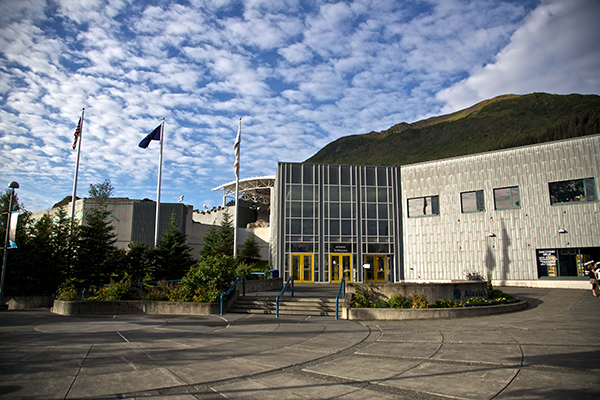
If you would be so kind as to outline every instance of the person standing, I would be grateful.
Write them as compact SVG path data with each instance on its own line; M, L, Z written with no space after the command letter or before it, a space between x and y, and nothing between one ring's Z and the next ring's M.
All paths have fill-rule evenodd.
M598 277L600 274L600 262L596 263L595 265L593 262L590 266L589 271L590 284L592 285L592 292L595 297L599 297L598 288Z

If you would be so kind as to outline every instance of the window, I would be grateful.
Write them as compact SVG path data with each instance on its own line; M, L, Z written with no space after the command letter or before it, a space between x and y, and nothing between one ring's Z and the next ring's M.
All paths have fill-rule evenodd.
M573 180L549 183L550 200L551 204L558 204L574 202L589 201L595 201L596 199L594 178L587 178L585 179Z
M484 193L482 189L478 191L464 192L460 194L461 198L461 209L463 213L485 211L484 200Z
M507 188L494 189L494 196L495 210L503 209L520 208L520 204L519 187L509 187Z
M439 196L427 196L429 197L424 197L408 199L408 216L411 217L431 215L439 215Z

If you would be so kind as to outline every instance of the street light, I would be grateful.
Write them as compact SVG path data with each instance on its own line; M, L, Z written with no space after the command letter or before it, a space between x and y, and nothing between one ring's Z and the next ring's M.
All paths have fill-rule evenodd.
M11 181L8 186L7 192L10 195L9 200L9 205L7 215L6 233L5 238L4 255L1 278L0 283L0 309L5 309L7 308L4 303L4 286L8 255L9 241L10 224L14 194L15 189L19 188L19 184L15 181Z

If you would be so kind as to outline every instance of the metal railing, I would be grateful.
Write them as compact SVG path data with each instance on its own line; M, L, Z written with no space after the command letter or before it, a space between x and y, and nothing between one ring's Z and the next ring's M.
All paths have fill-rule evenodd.
M345 277L342 277L341 284L340 282L340 287L337 294L336 298L335 317L336 321L338 319L338 315L339 303L340 294L342 294L342 298L345 298Z
M246 282L245 276L242 275L237 278L230 288L225 292L221 293L220 298L220 315L223 315L224 297L229 295L236 287L238 283L242 280L242 285L243 289L242 291L242 295L245 296L245 280Z
M294 281L291 275L288 279L281 292L277 295L276 300L276 318L280 317L279 316L279 302L280 296L284 295L285 292L290 284L291 282L291 297L294 297Z

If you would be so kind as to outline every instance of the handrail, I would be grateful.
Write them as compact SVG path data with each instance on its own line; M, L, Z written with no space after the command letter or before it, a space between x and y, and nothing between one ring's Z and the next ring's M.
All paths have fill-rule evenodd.
M279 302L280 296L284 295L285 292L290 284L291 282L291 297L294 297L294 281L292 276L291 275L288 279L281 292L277 295L276 300L276 318L280 317L279 316Z
M345 298L345 277L342 277L342 278L336 299L335 318L337 321L338 317L338 313L339 303L340 293L343 292L343 298Z
M224 297L229 295L236 287L240 280L244 281L243 282L243 296L245 296L245 276L241 275L240 275L232 285L226 292L221 293L220 298L220 315L223 315L223 309Z

